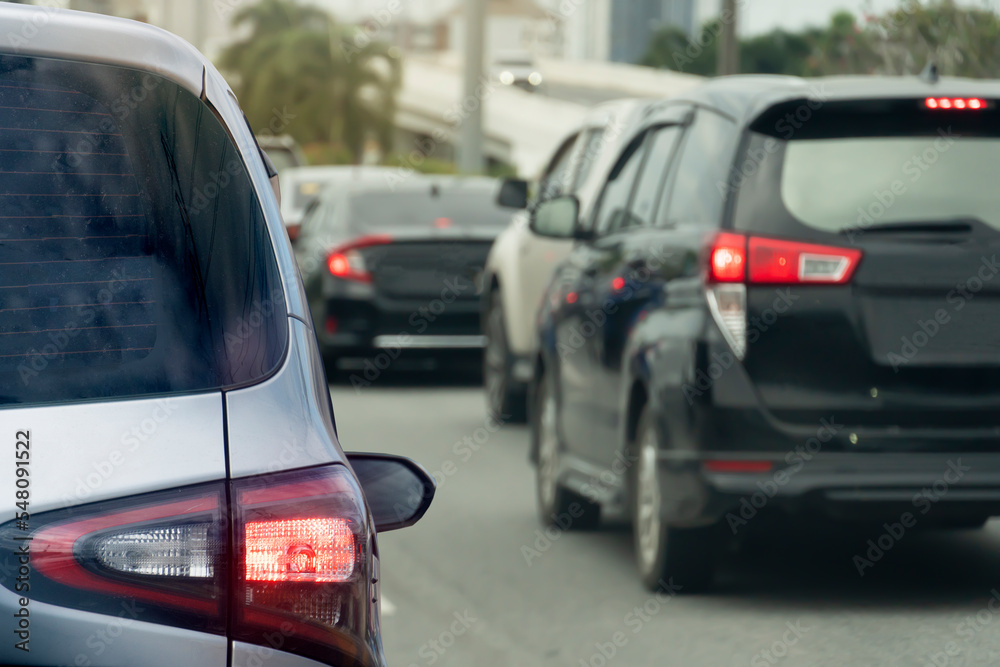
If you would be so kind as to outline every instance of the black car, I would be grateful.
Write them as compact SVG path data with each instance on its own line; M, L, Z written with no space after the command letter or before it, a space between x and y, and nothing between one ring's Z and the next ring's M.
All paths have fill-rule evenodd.
M579 239L571 256L557 271L539 315L540 347L534 383L532 456L538 467L539 512L549 524L592 526L602 513L631 518L641 578L653 589L671 580L695 589L709 584L721 539L740 535L759 514L783 517L782 511L878 522L872 541L882 551L915 525L977 527L1000 512L1000 245L1000 198L995 182L1000 150L1000 85L955 79L866 77L807 81L781 77L734 77L716 81L659 105L622 154L590 220L578 220L578 204L571 196L553 200L536 209L532 225L540 233ZM854 558L861 575L878 550Z
M369 382L398 359L452 363L456 360L472 369L480 360L484 342L479 317L483 266L494 239L509 222L513 211L496 204L500 185L495 179L477 178L405 176L388 174L383 185L363 185L345 190L328 190L306 216L296 251L319 343L329 369L353 365L361 382Z

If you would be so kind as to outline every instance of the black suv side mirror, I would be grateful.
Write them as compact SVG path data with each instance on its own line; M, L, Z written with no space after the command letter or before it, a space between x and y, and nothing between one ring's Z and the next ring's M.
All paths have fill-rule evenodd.
M521 179L505 179L502 183L497 199L498 205L505 208L509 208L521 210L528 208L529 190L529 183Z
M382 454L348 453L347 457L364 493L374 520L377 533L413 526L426 513L434 496L436 484L433 478L418 464L407 458Z

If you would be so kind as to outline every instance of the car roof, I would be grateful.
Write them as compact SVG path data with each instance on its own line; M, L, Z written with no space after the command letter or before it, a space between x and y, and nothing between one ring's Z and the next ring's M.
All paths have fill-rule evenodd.
M313 179L322 180L334 180L371 179L394 172L395 168L391 167L364 165L321 165L319 166L309 166L293 167L285 170L284 176L289 180L297 181Z
M768 75L740 75L718 78L660 102L658 108L674 105L679 102L708 107L726 115L742 125L747 125L768 109L784 102L800 99L821 103L831 101L920 98L926 96L975 96L1000 99L1000 82L948 77L943 77L933 84L917 76L874 76L868 75L808 78Z
M388 194L426 194L429 198L435 187L441 193L470 192L489 194L495 192L498 186L497 179L487 177L440 175L417 175L407 178L405 174L401 172L400 176L403 180L394 179L381 184L369 183L361 183L350 186L349 195Z
M601 103L589 110L583 122L581 127L604 127L616 122L625 122L627 118L637 117L645 110L661 101L654 98L625 98Z

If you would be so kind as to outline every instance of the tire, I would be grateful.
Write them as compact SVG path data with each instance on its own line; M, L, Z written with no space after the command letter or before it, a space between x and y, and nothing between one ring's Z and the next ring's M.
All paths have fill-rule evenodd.
M600 506L573 492L562 487L558 480L559 462L562 446L557 427L555 393L548 375L544 374L538 380L535 408L532 412L532 445L538 456L536 467L536 496L539 518L543 525L556 527L562 530L589 530L598 526L600 519Z
M482 374L488 410L506 423L527 423L527 393L524 387L518 387L511 377L511 354L507 343L505 319L502 302L498 291L494 290L491 294L489 305L484 323L484 331L487 341L483 356L483 370Z
M342 372L338 367L338 357L332 354L327 353L323 353L322 358L326 377L328 384L334 384L342 379Z
M668 590L670 584L679 585L682 593L696 592L710 588L714 575L717 554L721 544L718 525L700 528L675 528L663 523L661 513L661 490L657 474L657 454L660 449L659 438L648 406L640 417L634 446L639 457L632 469L629 483L634 544L637 567L642 582L650 590Z

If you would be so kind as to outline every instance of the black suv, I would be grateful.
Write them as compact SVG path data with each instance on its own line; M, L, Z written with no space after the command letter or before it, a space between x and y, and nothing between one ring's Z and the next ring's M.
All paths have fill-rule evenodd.
M578 238L573 254L555 274L539 317L540 344L533 398L533 459L537 463L539 510L547 522L578 527L595 523L601 513L632 518L640 576L652 588L671 578L694 589L710 582L719 538L738 534L763 511L821 512L837 518L876 519L893 539L916 525L976 527L1000 512L1000 227L996 166L1000 161L1000 84L953 79L863 77L809 80L780 77L734 77L715 81L656 107L620 157L590 220L580 220L573 197L551 200L535 211L532 224L537 233ZM863 575L868 557L861 553L854 563Z

